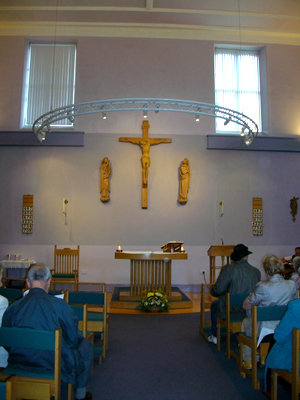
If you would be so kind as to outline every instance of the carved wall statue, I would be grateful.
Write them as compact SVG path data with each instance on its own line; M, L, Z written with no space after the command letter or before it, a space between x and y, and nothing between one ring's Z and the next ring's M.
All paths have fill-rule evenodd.
M180 168L180 180L179 197L178 202L182 204L186 204L188 202L188 198L187 198L190 185L190 172L189 159L185 158Z
M295 217L297 213L297 209L298 207L297 200L300 198L296 198L295 196L291 199L290 200L290 206L291 210L290 213L293 217L293 218L294 223L296 219Z
M110 199L110 184L109 179L111 172L111 168L109 159L106 157L104 157L101 164L100 169L100 193L101 195L100 200L103 202L108 202Z

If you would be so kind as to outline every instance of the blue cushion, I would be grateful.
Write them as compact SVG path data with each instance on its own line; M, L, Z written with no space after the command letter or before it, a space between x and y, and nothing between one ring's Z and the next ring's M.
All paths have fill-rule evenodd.
M53 275L52 273L52 278L75 278L75 274L71 273L54 273Z
M43 379L54 379L54 371L48 371L36 372L13 367L8 367L1 371L2 374L7 375L16 375L25 377L29 377Z
M102 313L92 312L88 312L87 315L88 321L104 321L104 314Z

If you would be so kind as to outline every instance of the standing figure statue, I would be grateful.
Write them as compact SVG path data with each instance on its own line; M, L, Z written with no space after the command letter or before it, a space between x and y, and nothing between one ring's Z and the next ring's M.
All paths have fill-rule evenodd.
M101 164L100 169L100 193L101 195L100 200L103 202L108 202L110 199L110 184L109 179L111 172L111 168L109 159L106 157L104 157Z
M294 223L296 219L295 217L297 213L297 209L298 207L297 200L300 198L296 198L295 196L291 199L290 200L290 206L291 210L290 213L293 217L293 218Z
M187 198L190 185L190 172L189 159L185 158L180 168L180 187L178 203L185 204L188 202L188 198Z

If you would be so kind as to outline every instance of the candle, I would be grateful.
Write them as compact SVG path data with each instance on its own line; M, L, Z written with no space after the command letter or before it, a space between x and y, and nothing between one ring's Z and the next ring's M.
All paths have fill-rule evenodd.
M184 252L184 247L182 245L181 249L181 252Z
M121 251L121 246L119 244L118 248L118 251Z

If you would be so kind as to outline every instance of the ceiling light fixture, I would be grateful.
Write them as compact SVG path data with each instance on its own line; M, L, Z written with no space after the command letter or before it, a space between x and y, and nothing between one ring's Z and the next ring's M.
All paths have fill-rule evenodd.
M110 112L131 111L135 112L142 111L145 119L149 110L155 113L165 111L172 112L193 113L196 119L200 119L200 114L203 115L216 118L222 118L225 122L229 121L240 126L242 131L241 135L245 136L244 132L247 131L247 138L244 138L246 145L252 144L258 133L258 126L253 120L242 113L234 110L212 104L203 103L192 101L173 99L143 98L127 98L123 99L116 99L102 100L64 106L48 112L37 118L32 127L34 133L39 141L42 142L41 132L49 132L49 127L58 121L68 118L73 119L77 116L101 112L102 116Z

